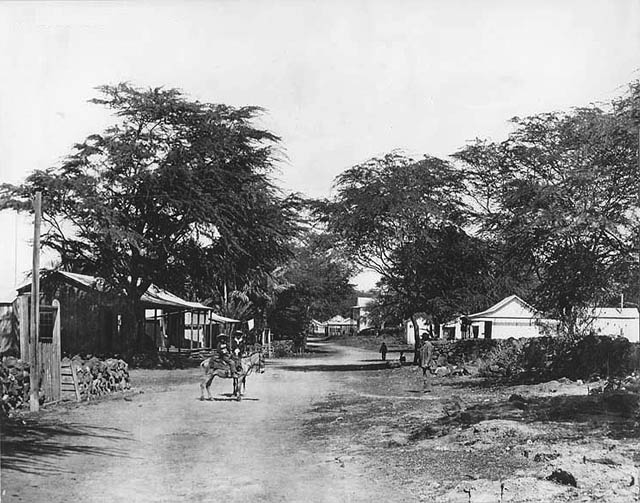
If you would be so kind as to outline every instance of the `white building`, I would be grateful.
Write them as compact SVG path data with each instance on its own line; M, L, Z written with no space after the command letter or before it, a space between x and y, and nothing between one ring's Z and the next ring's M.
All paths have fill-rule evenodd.
M590 313L593 320L590 329L598 335L605 335L615 337L619 336L627 338L631 342L640 342L640 334L639 313L637 308L596 308Z
M410 319L404 322L404 326L405 338L406 344L411 345L415 345L415 331L413 323ZM425 318L421 316L416 316L416 320L418 327L419 333L419 337L429 333L431 326L429 321Z
M376 298L370 297L357 297L356 305L351 307L351 318L356 321L356 332L372 326L369 310Z
M447 338L487 338L498 339L532 337L555 334L559 321L546 318L533 307L514 294L483 311L466 316L469 324L466 333L463 333L463 317L459 317L441 326L441 333ZM587 327L598 335L621 336L632 342L639 342L640 338L639 313L637 308L594 308L590 314L591 321Z
M350 335L354 335L356 331L357 324L355 320L338 315L324 322L325 330L325 335L329 337L338 336Z

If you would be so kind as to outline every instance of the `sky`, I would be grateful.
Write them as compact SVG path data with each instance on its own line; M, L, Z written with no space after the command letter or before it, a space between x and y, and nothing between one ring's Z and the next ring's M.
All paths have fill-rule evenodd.
M640 0L526 0L318 1L292 0L86 2L0 2L0 182L19 183L30 171L54 166L86 135L103 130L113 119L103 109L86 101L96 96L95 86L126 81L141 87L180 87L189 97L205 102L260 106L268 110L259 123L280 136L287 158L278 166L277 181L284 190L316 197L330 197L333 178L344 170L371 157L399 148L416 157L426 153L446 157L477 137L500 140L509 132L509 118L608 101L624 92L627 83L640 78ZM31 265L32 218L0 211L0 227L5 231L0 253L0 300L11 300ZM364 274L355 280L362 289L373 285L374 275Z

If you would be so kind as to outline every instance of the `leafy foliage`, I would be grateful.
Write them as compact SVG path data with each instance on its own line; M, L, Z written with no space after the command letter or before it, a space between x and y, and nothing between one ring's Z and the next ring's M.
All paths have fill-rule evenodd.
M187 100L180 91L173 89L138 89L128 84L99 87L102 96L92 101L113 111L117 122L102 133L89 135L59 166L32 173L22 186L2 185L2 207L27 208L29 199L35 191L43 191L43 221L47 224L42 243L59 253L62 268L102 276L113 289L123 290L134 303L152 282L189 296L202 298L220 293L227 282L232 289L257 276L263 277L288 258L288 241L296 232L294 223L296 200L283 198L269 179L279 138L267 131L254 127L251 122L263 112L259 107L233 107Z
M312 319L325 320L337 314L349 316L351 307L355 302L355 288L349 281L354 272L354 265L334 247L332 236L310 230L303 235L299 245L294 248L293 256L282 273L289 284L277 294L275 304L269 318L269 325L278 334L293 336L304 331Z
M457 153L455 157L465 162L470 194L475 194L475 215L483 231L502 251L507 261L515 265L534 284L533 295L537 307L562 321L568 334L574 332L585 307L602 302L622 290L632 268L637 228L635 212L637 205L637 126L631 126L636 116L638 85L629 97L616 103L610 112L594 106L565 113L555 112L513 120L516 128L505 141L497 144L478 141Z
M343 173L336 180L337 195L333 200L319 205L320 214L348 254L361 265L381 273L381 295L375 310L376 316L390 320L407 319L418 313L427 313L437 319L443 320L457 311L481 304L486 298L488 280L498 277L490 273L491 261L483 242L466 234L464 227L470 215L462 199L463 187L462 173L446 161L426 156L417 162L395 152L380 158L374 158Z

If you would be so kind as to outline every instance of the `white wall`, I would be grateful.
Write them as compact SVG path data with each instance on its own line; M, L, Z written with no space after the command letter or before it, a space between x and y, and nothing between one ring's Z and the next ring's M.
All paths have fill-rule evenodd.
M405 335L405 340L407 344L411 345L415 345L415 336L413 324L411 320L406 320L404 325ZM420 336L426 333L429 333L429 324L424 318L418 317L416 321L418 325Z
M626 338L631 342L640 342L639 324L638 319L622 319L598 318L594 320L592 327L595 332L600 335L607 335L612 337L621 336Z

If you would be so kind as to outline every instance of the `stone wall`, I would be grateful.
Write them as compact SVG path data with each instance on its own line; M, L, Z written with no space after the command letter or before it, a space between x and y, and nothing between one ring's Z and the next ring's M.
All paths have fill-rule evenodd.
M462 340L437 340L431 341L434 346L434 360L440 365L446 364L453 365L462 365L474 362L481 358L485 358L488 353L497 346L501 341L489 339L466 339ZM444 357L447 361L442 361Z

